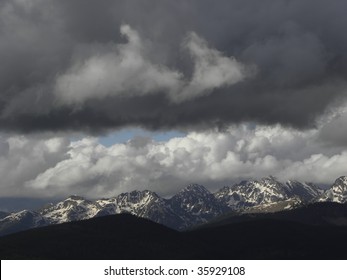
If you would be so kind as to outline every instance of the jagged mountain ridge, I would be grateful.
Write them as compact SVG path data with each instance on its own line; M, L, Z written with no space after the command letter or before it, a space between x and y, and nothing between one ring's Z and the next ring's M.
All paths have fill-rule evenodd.
M170 207L177 215L181 217L184 222L182 229L190 227L197 224L201 224L206 222L226 212L231 211L225 205L220 203L216 197L204 187L200 185L194 184L185 188L168 200L168 203Z
M218 199L233 209L241 209L263 205L267 205L279 202L281 201L298 200L305 202L309 202L319 196L322 192L320 189L312 184L302 183L295 181L289 181L285 183L278 182L274 177L267 177L257 181L242 181L241 183L228 187L224 187L214 194Z
M49 205L36 211L23 211L10 214L0 219L0 235L36 227L81 220L97 217L122 213L129 213L139 217L145 218L178 230L183 230L204 223L231 212L245 213L260 212L274 212L292 209L308 203L329 201L343 203L347 202L347 177L345 176L337 179L330 189L324 191L312 184L289 181L283 184L272 177L267 177L257 181L245 181L228 187L224 187L213 194L203 186L196 184L190 185L169 199L162 198L154 192L148 190L123 193L113 198L92 200L77 196L72 196L61 202Z
M24 210L19 212L13 213L0 220L0 235L4 235L32 228L35 228L50 225L50 223L42 215L34 211Z
M347 176L343 176L339 178L338 178L332 186L332 187L322 194L318 201L325 201L341 203L346 203L347 201Z

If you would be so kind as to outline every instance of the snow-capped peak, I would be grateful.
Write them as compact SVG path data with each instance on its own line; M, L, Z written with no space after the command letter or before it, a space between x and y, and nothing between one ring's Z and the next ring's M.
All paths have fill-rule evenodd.
M316 201L330 201L342 203L347 203L347 176L343 176L337 179L330 189L324 191L310 183L303 183L296 181L279 182L275 177L270 176L257 180L243 181L234 185L224 187L213 194L203 186L198 184L191 184L184 188L175 195L169 199L164 199L154 192L149 190L135 191L120 194L115 197L95 200L90 200L74 195L54 204L50 204L37 211L22 211L15 213L4 214L0 220L0 235L20 230L51 224L67 222L120 213L130 213L176 229L183 229L206 222L221 215L234 211L243 212L266 212L287 210Z
M331 188L326 191L318 200L322 202L327 201L342 203L346 203L347 201L347 176L340 176L335 182L331 187Z
M71 196L66 199L56 204L51 204L41 209L39 213L47 219L53 224L57 223L68 222L77 220L81 220L93 217L100 211L102 207L96 202L91 201L79 196Z
M215 197L220 201L228 205L232 209L243 209L259 205L269 204L290 199L291 195L289 190L287 186L279 182L273 177L269 176L257 181L256 180L244 181L229 187L225 187L215 193Z
M347 176L342 176L337 179L336 180L334 184L334 185L338 185L347 187Z

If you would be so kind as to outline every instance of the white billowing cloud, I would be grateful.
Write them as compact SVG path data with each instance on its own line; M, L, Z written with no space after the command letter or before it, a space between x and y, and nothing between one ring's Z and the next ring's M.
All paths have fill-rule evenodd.
M321 153L312 155L308 158L304 159L300 161L292 162L288 165L281 171L278 174L279 177L287 179L293 178L297 178L299 180L309 180L309 178L313 178L310 181L327 184L333 182L333 180L343 175L347 175L347 150L345 150L340 153L332 156L328 156Z
M183 74L164 65L153 62L148 54L149 45L142 40L137 32L127 25L122 25L120 30L122 35L126 37L128 42L124 44L110 44L104 49L99 48L93 55L75 63L67 72L57 78L55 92L60 101L68 104L81 103L92 98L97 98L101 99L108 96L138 96L164 92L172 102L180 102L211 93L213 89L232 85L255 73L251 67L247 67L232 57L223 56L219 51L209 48L206 42L193 32L186 39L183 45L184 49L188 50L192 57L194 65L194 70L191 80L187 79Z
M330 143L331 144L339 146L347 146L347 104L343 103L340 107L335 110L335 112L329 120L323 124L321 129L320 130L320 137L325 141Z
M53 195L63 195L78 194L91 197L111 196L136 189L151 189L165 195L171 195L187 184L194 182L200 183L212 188L221 187L226 184L231 184L244 179L259 178L273 174L281 180L293 179L318 183L330 184L338 177L347 173L347 150L338 150L322 145L317 137L319 131L315 130L304 132L284 128L280 126L271 127L259 126L252 128L246 125L230 127L226 132L219 132L215 131L190 133L183 137L173 138L165 142L159 142L146 138L135 138L125 143L119 143L109 147L102 146L95 138L86 138L70 143L64 159L42 171L37 173L36 177L24 182L25 189Z
M44 172L49 168L56 166L56 164L64 159L68 150L69 140L61 137L53 138L48 138L39 139L20 136L11 136L9 137L0 137L0 178L1 176L0 193L1 196L9 196L13 195L18 196L38 196L38 193L32 193L32 190L23 188L25 182L36 178L37 174Z
M232 85L244 80L247 76L251 75L254 69L239 62L233 57L227 57L218 51L214 49L209 48L207 42L192 31L187 37L183 45L190 53L194 61L194 70L192 78L179 93L173 96L174 100L188 99L207 94L214 89Z

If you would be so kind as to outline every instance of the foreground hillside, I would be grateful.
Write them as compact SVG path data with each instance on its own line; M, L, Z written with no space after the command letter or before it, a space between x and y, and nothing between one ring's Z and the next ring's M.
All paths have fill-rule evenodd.
M306 224L288 220L268 217L262 217L240 221L224 222L186 232L179 232L145 219L126 214L119 214L39 228L0 237L0 259L347 259L347 227L334 225L326 223Z

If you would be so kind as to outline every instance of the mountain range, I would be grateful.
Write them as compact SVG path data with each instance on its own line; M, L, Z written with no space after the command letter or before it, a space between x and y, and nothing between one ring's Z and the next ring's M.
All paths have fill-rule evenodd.
M173 229L181 231L196 227L229 215L233 216L248 215L256 213L269 213L300 208L314 203L333 202L343 204L347 202L347 176L339 177L330 188L324 190L310 183L304 183L295 181L280 182L271 176L258 180L243 181L231 186L225 186L216 192L212 193L203 186L196 184L189 185L169 199L163 198L149 190L124 193L112 198L91 200L78 196L72 196L60 202L47 205L35 211L25 210L13 213L0 212L0 235L4 235L33 228L82 220L123 213L128 213L138 217L144 218Z
M181 259L188 260L205 259L209 260L262 259L276 260L283 259L302 259L346 260L347 256L347 218L347 205L333 202L311 204L288 211L273 213L249 214L221 217L218 220L187 231L177 231L146 219L125 213L116 215L112 215L36 228L0 237L0 256L1 260L18 259L58 259L123 260L131 259L135 260L146 259ZM345 225L341 224L343 220Z

